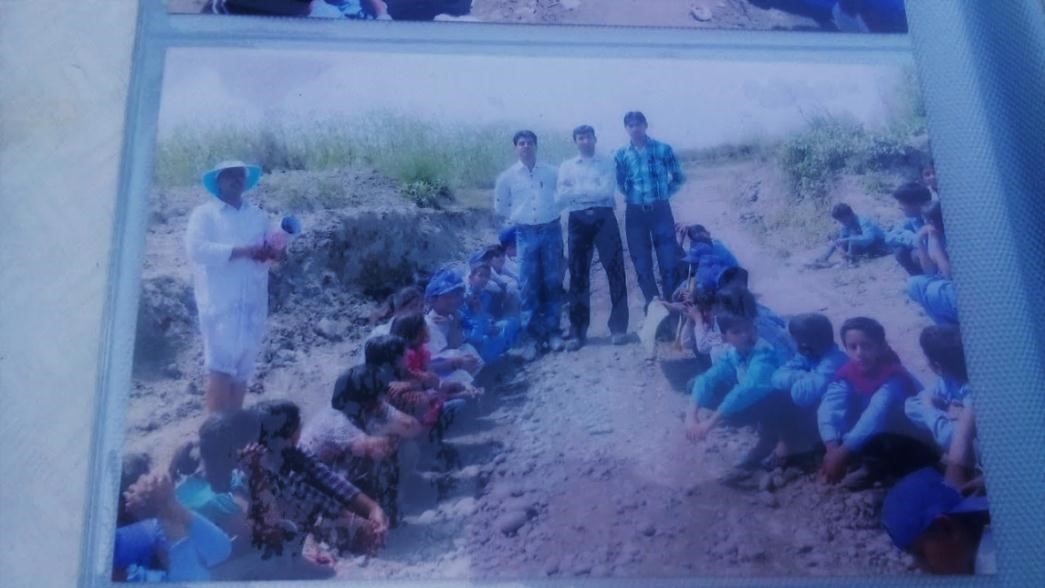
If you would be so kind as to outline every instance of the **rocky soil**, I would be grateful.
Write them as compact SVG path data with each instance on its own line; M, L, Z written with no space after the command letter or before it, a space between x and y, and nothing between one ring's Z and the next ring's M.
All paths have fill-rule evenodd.
M576 353L551 354L529 365L503 364L483 376L488 393L459 416L446 440L457 460L436 460L429 444L402 449L404 524L391 533L387 547L375 558L347 557L339 562L339 577L425 579L647 576L860 575L910 572L910 560L893 548L877 521L882 489L853 494L823 487L798 470L770 472L744 492L714 482L754 442L751 430L719 430L701 445L688 442L683 434L684 384L699 367L663 343L660 362L648 363L636 343L616 348L608 343L605 275L595 269L591 344ZM420 210L399 196L392 185L372 172L356 169L327 174L322 181L342 184L345 198L312 210L298 206L307 234L294 243L288 260L272 272L270 333L248 404L267 398L289 398L301 404L306 418L328 402L333 380L356 357L381 285L372 270L380 266L402 281L414 267L432 267L458 258L493 236L492 218L482 209ZM882 321L896 350L919 376L927 376L915 335L928 321L903 297L903 276L889 257L855 267L813 271L800 268L814 250L792 250L783 258L744 215L763 214L783 202L777 179L762 162L735 162L689 169L689 183L673 202L678 221L701 222L728 244L751 272L753 289L767 305L782 314L821 310L837 324L851 315L866 314ZM127 449L149 450L160 465L181 441L192 436L202 420L202 364L188 271L181 243L188 211L207 196L195 188L154 193L144 272L136 366L127 417ZM256 197L274 213L286 211L286 193L319 183L313 173L266 175ZM634 276L629 274L632 331L641 325L641 305ZM897 213L884 206L874 213L893 221ZM760 198L750 200L751 186L760 181Z

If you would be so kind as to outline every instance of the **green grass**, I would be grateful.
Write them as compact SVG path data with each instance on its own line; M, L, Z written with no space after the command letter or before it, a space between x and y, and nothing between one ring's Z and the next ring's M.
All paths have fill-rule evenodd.
M261 165L266 172L278 170L329 170L354 165L371 167L400 183L404 196L423 206L437 205L458 190L492 188L497 174L515 160L511 139L518 127L507 123L463 126L423 119L410 115L377 112L350 118L330 118L322 120L283 118L262 128L235 126L205 129L182 127L174 130L158 142L154 182L160 187L184 186L197 182L201 172L224 159L239 159ZM544 161L557 162L574 153L568 132L534 129L541 138L539 156Z

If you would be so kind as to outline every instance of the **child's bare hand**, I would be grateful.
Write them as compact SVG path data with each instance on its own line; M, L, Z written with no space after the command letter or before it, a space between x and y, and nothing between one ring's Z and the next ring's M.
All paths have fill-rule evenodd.
M168 510L170 505L174 500L174 494L173 483L168 475L152 474L141 477L124 492L128 510L140 517L145 518L158 515Z
M440 379L435 373L431 372L424 372L421 377L421 381L423 385L427 388L438 388L440 385Z
M702 423L698 421L695 415L688 412L685 423L685 433L688 440L695 442L704 439L707 433L703 429Z
M964 412L964 406L957 404L952 404L948 406L946 413L949 419L954 420L959 420Z
M376 436L370 438L367 445L367 454L371 459L380 460L386 459L393 454L396 448L396 442L391 436Z
M256 442L249 444L239 451L239 462L247 468L256 468L260 463L261 458L264 454L265 450L263 446Z
M371 524L371 529L375 536L376 542L379 545L383 544L387 532L389 527L389 521L383 510L379 507L375 507L369 514L368 519Z
M827 449L821 469L819 477L822 482L829 484L836 484L843 478L846 472L849 457L848 451L842 446Z

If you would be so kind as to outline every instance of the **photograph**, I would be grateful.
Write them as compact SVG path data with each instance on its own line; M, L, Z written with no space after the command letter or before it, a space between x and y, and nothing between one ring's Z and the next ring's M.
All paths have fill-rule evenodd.
M251 15L363 20L457 21L526 24L624 26L693 29L833 31L856 33L908 33L904 0L168 0L169 12L223 15Z
M995 550L942 206L919 81L908 59L843 63L685 57L591 57L374 51L350 46L334 50L173 46L166 51L152 165L148 207L131 380L125 405L121 478L111 574L119 582L294 579L409 580L861 576L996 573Z

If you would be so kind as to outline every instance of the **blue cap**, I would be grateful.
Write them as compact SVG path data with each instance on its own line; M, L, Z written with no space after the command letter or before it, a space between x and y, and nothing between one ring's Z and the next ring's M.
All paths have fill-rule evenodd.
M945 480L941 474L932 467L927 467L910 474L899 481L886 495L882 509L882 523L895 544L901 549L908 550L917 538L923 534L939 516L950 514L986 512L989 506L985 497L965 497Z
M500 244L506 247L512 244L516 243L516 238L517 230L515 226L510 226L501 230L498 235Z
M425 290L425 295L426 299L431 299L458 290L464 291L465 285L459 274L452 270L445 269L438 272L429 282Z

